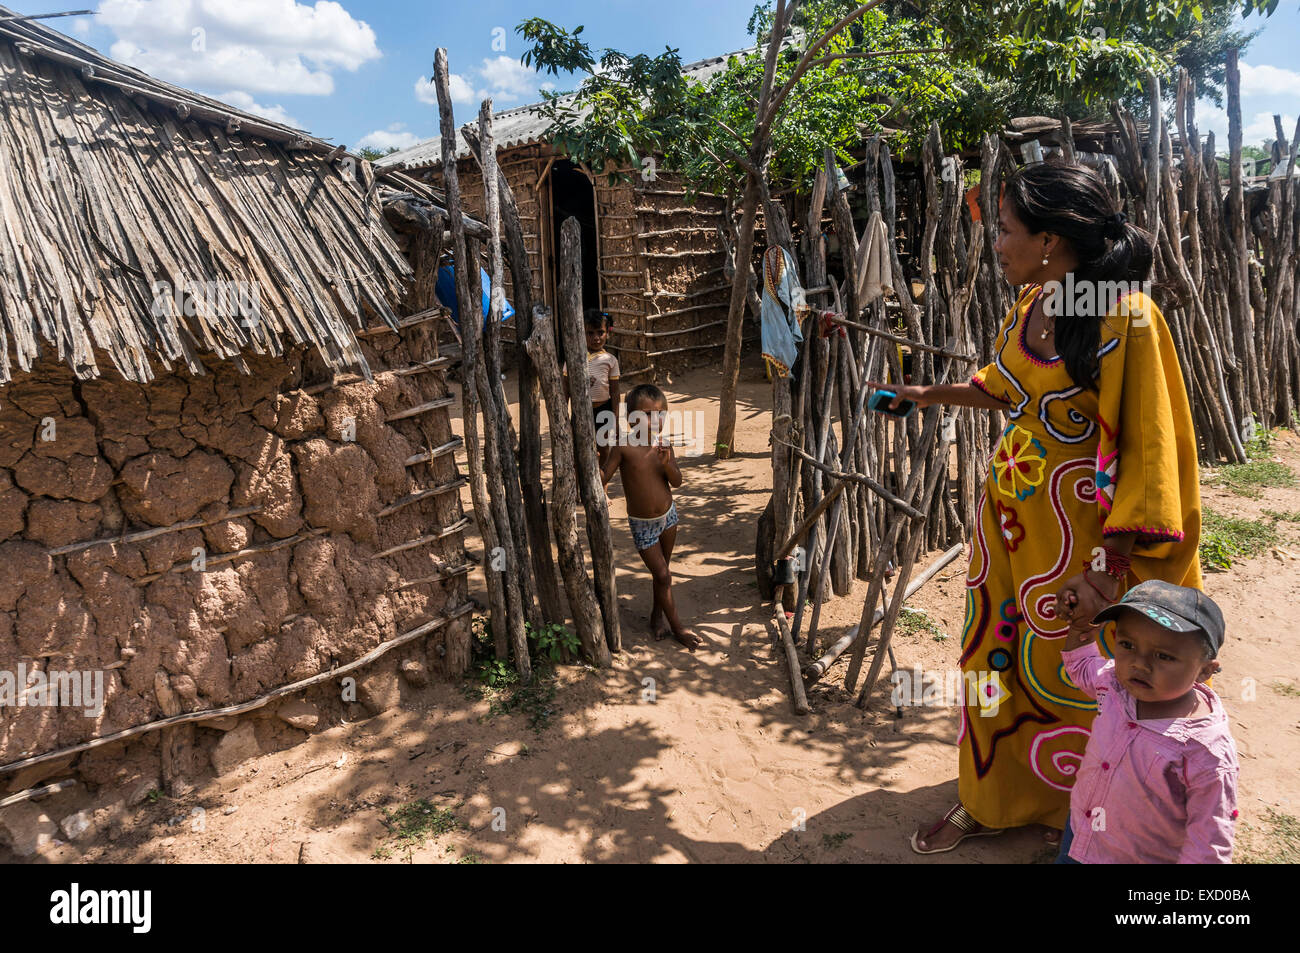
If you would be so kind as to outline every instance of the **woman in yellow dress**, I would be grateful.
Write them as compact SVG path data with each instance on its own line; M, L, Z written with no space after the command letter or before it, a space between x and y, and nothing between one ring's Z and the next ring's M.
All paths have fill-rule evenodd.
M1060 663L1061 644L1071 624L1081 626L1133 584L1151 578L1201 588L1198 549L1200 510L1193 425L1182 375L1165 318L1143 289L1152 264L1151 236L1128 222L1099 175L1086 167L1049 161L1021 169L1005 183L996 248L1007 281L1023 289L996 336L993 362L963 384L897 387L900 399L997 409L1008 413L1007 425L990 459L967 578L967 601L960 660L966 684L979 686L960 708L958 803L944 817L912 834L912 847L921 854L951 850L964 839L1033 823L1063 829L1073 782L1097 704L1071 684ZM1104 630L1100 646L1110 655Z

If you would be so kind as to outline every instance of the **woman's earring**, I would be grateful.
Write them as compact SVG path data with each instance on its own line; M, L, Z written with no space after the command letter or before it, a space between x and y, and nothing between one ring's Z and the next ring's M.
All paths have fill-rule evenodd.
M1048 265L1049 261L1048 257L1045 256L1042 260L1042 265L1044 266Z

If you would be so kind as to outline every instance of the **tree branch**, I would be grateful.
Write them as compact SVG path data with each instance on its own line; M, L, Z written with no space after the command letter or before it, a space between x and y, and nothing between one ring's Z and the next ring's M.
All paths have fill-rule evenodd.
M884 0L870 0L834 24L804 55L791 77L766 106L764 113L760 120L758 139L764 138L774 119L776 112L790 92L808 69L815 56L836 34L880 4Z
M808 69L842 59L859 58L870 58L919 54L946 53L952 50L951 46L943 47L919 48L895 50L860 52L847 52L831 55L817 59L808 64Z

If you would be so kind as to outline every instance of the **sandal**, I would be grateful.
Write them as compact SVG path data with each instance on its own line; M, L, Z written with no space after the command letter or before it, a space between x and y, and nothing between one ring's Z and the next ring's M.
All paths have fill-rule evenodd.
M981 826L959 803L945 815L943 819L927 832L924 836L928 838L934 835L946 824L950 823L961 831L962 835L952 845L941 848L922 849L918 844L917 832L913 832L910 839L910 844L914 852L921 854L929 854L947 852L952 850L969 837L992 836L1004 833L1003 829L978 830Z

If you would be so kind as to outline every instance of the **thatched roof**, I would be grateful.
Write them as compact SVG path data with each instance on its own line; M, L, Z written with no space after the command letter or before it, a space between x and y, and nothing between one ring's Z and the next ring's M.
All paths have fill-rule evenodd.
M392 324L411 272L381 214L385 195L398 190L428 201L433 196L406 177L386 172L379 182L369 164L322 140L150 77L31 20L14 19L0 6L0 273L0 384L31 368L40 351L51 352L83 378L99 377L107 360L127 379L143 382L181 365L202 374L202 356L239 361L241 353L280 354L293 345L313 345L330 367L369 372L353 331L376 317ZM197 297L195 314L174 313L174 287L222 282L221 290L244 293L242 308L219 295Z

